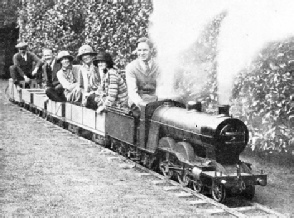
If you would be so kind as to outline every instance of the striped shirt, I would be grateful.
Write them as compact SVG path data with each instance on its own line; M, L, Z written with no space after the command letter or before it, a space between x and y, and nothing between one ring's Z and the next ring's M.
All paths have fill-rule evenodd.
M104 101L104 106L119 106L117 107L123 106L127 106L128 97L126 84L122 77L121 76L116 70L112 68L113 69L108 69L103 78L102 79L102 89L106 96L105 100Z

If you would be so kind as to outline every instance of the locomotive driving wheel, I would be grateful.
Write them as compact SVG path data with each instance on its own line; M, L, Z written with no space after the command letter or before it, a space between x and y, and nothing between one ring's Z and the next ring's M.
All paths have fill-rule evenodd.
M250 185L246 186L246 187L242 194L246 199L251 200L252 200L255 194L255 186L253 185Z
M173 173L170 169L168 161L164 161L160 163L159 168L161 172L167 179L171 179L173 175Z
M215 201L220 202L224 202L224 201L226 198L226 189L224 185L222 184L213 182L212 188L211 192L212 190L212 196Z
M159 169L162 174L168 179L171 179L173 175L173 171L170 168L169 155L170 154L166 153L165 158L162 158L159 163Z
M198 193L202 193L204 189L204 188L203 184L201 180L198 179L196 180L191 181L191 183L192 189Z
M185 187L189 185L191 182L191 180L189 176L187 171L185 170L182 171L178 173L177 174L178 180L181 185Z

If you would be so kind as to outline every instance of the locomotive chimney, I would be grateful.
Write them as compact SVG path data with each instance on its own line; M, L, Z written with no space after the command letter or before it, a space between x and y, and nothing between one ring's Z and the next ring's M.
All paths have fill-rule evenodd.
M195 109L199 112L203 111L202 110L202 105L200 101L197 101L195 107Z
M229 114L230 106L228 105L220 105L218 108L218 110L219 114L223 114L229 116Z
M186 109L189 110L187 111L195 109L196 102L194 101L188 101L186 105Z

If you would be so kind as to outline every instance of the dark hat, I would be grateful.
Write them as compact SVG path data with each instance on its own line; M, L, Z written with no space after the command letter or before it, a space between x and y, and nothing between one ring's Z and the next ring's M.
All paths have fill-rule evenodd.
M23 48L27 48L28 46L29 45L25 42L21 42L19 43L15 46L15 47L19 49Z
M97 66L98 61L105 61L108 67L112 67L114 64L114 63L110 54L106 52L99 52L96 57L94 61L93 61L95 66L96 64Z
M57 56L56 61L58 62L62 61L60 60L66 57L70 59L72 62L74 58L72 58L74 57L70 55L68 51L60 51Z
M97 55L95 60L100 61L107 61L112 60L112 59L110 54L106 52L99 52Z

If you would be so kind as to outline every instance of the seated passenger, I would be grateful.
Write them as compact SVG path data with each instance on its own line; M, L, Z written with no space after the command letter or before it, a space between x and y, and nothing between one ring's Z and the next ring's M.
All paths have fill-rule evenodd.
M85 107L96 110L98 107L97 105L100 98L100 96L98 90L100 86L101 82L97 67L93 65L93 60L97 53L93 51L93 49L88 45L84 45L79 48L77 58L82 61L82 65L80 68L80 73L82 81L81 82L83 83L84 93L82 103Z
M60 51L58 54L57 59L57 63L61 63L61 68L57 73L57 77L60 83L64 89L64 94L66 98L67 101L72 102L81 102L83 90L81 88L80 78L79 71L79 66L77 65L72 65L73 58L74 57L70 55L68 51Z
M98 65L99 74L101 79L101 85L102 97L98 103L98 107L97 112L101 113L101 112L105 110L106 106L114 106L120 108L127 108L128 100L127 89L126 84L124 80L121 76L118 71L114 66L114 63L110 54L105 52L102 52L98 53L97 58L95 61Z
M27 51L28 45L28 44L24 42L20 42L14 47L18 48L19 52L14 55L13 58L13 64L10 68L10 75L12 79L18 90L20 90L19 83L21 81L25 81L26 85L27 86L31 79L35 79L37 76L38 69L42 62L41 61L34 53Z
M152 44L147 38L143 37L138 40L137 45L136 51L137 55L137 59L133 61L126 66L126 81L128 89L129 105L131 108L135 106L139 107L149 102L155 101L157 100L156 91L156 87L157 79L159 74L159 70L158 66L152 58L151 56L152 52Z
M42 68L45 84L45 92L49 99L57 102L61 102L66 101L66 98L64 94L64 90L57 78L57 72L60 70L61 66L59 62L58 64L55 58L53 58L53 54L51 49L43 49L43 60L44 64L43 64Z

